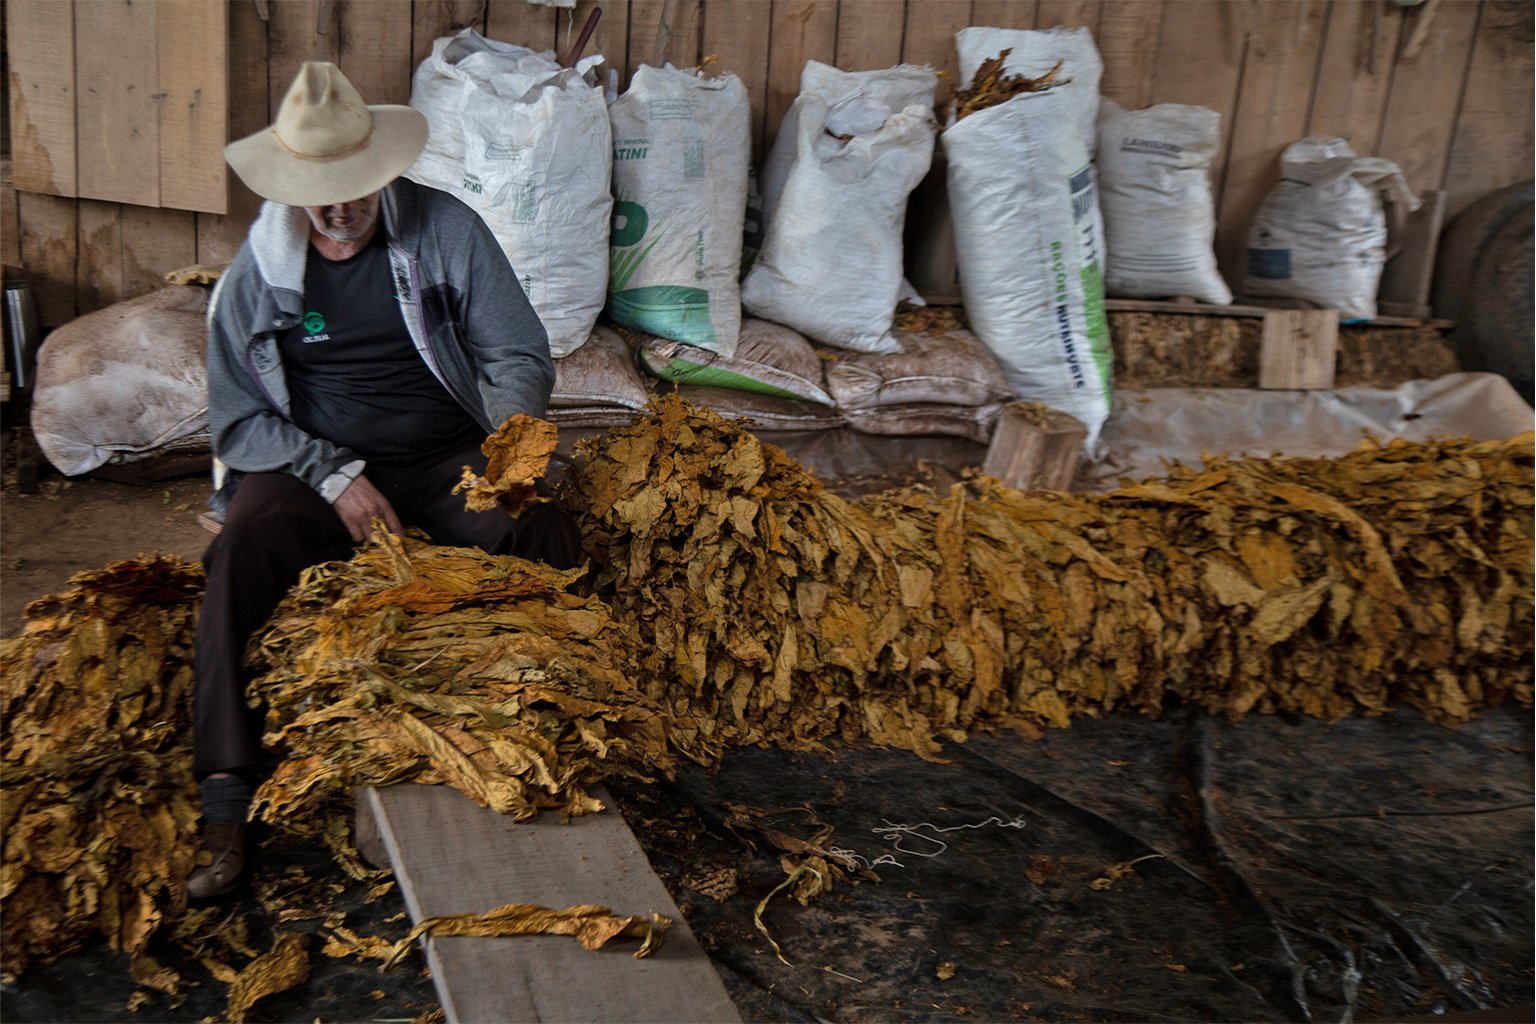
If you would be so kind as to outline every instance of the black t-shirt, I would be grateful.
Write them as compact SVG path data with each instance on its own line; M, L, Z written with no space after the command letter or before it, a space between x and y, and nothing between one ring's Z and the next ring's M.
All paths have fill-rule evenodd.
M373 460L426 456L482 438L483 431L437 379L411 341L393 287L393 279L382 231L356 255L339 262L327 259L310 246L305 275L305 315L301 324L285 333L279 343L289 386L294 423L313 436L323 438Z

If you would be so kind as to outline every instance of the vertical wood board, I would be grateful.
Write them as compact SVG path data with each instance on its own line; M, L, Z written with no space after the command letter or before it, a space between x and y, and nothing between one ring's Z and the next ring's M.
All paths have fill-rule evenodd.
M158 205L160 164L158 47L158 21L155 6L123 0L89 0L76 5L76 76L77 196L138 205Z
M1039 0L973 0L971 24L980 27L1016 29L1033 29L1039 26L1038 16Z
M529 3L525 0L489 0L486 13L486 36L491 39L517 44L538 52L553 51L555 47L557 10L553 8Z
M1279 180L1279 156L1288 143L1303 136L1326 8L1322 0L1276 0L1259 6L1249 40L1238 99L1234 111L1223 186L1219 194L1216 251L1222 275L1239 290L1246 266L1246 235L1252 215L1267 191Z
M268 76L266 62L268 43L268 22L261 19L253 3L236 3L229 7L228 86L229 94L229 118L228 135L231 140L242 138L265 128L268 123ZM228 197L226 211L223 216L201 213L197 215L197 262L209 265L227 264L233 259L260 207L260 201L226 165L224 171Z
M369 104L405 104L409 103L414 67L411 60L412 19L411 0L345 0L338 9L338 66Z
M905 21L905 6L898 0L839 0L834 61L837 67L846 71L854 71L889 68L901 62Z
M1261 339L1259 388L1264 389L1289 390L1316 390L1333 388L1335 378L1339 316L1338 310L1275 310L1265 315Z
M18 210L21 223L20 244L22 262L33 287L39 322L43 327L56 327L76 317L76 265L78 261L78 202L73 199L21 191L18 195Z
M614 82L616 91L621 93L627 88L629 77L628 52L629 24L629 0L610 2L603 0L578 0L576 7L560 15L559 49L562 56L573 47L593 9L600 7L602 12L584 51L584 55L601 55L605 58L601 73L605 89L610 81Z
M164 274L197 263L196 214L185 210L130 206L121 206L121 271L123 296L129 298L165 287Z
M122 211L128 207L114 203L83 199L78 202L78 257L76 268L77 315L93 311L123 300L127 295L124 288L122 242Z
M179 209L223 213L227 206L227 184L222 150L228 139L229 112L228 77L228 6L199 0L157 0L158 77L160 90L159 187L161 204Z
M1393 64L1403 20L1403 9L1394 5L1333 0L1328 11L1316 84L1306 135L1345 137L1359 156L1376 154Z
M765 44L768 34L771 6L761 0L712 0L704 7L703 36L703 56L718 55L719 60L706 69L706 74L713 75L729 72L738 75L747 91L752 111L751 124L754 167L760 162L764 154L762 148L763 122L759 114L763 109L766 96L768 73L768 50Z
M907 63L932 66L940 75L935 98L936 109L943 112L959 76L959 64L954 37L957 32L971 24L971 5L969 0L927 0L921 3L909 5L901 59Z
M303 64L309 61L339 62L339 33L332 28L323 34L316 31L320 10L320 0L269 0L268 39L268 123L275 121L280 107Z
M1484 0L1464 92L1454 124L1454 134L1443 182L1446 193L1445 216L1449 219L1486 194L1531 177L1533 145L1533 80L1536 76L1536 64L1533 60L1533 6L1525 0Z
M701 0L632 0L630 7L630 21L628 63L631 74L642 65L661 67L669 63L681 69L695 68L700 62Z
M434 41L440 37L453 35L466 26L484 34L485 30L485 4L480 0L413 0L412 55L411 65L413 69L430 55Z
M1040 0L1036 18L1039 29L1048 29L1056 27L1087 27L1097 36L1101 5L1099 0Z
M1191 104L1211 108L1221 115L1222 142L1211 169L1213 195L1221 195L1228 141L1231 137L1242 61L1243 35L1237 23L1237 4L1184 2L1165 5L1150 102Z
M761 115L764 121L762 153L770 151L784 116L798 94L802 70L806 62L813 59L830 64L835 60L837 6L835 0L774 0L772 7L766 99Z
M13 181L17 190L63 196L76 195L76 126L74 22L72 5L16 2L5 4L10 143Z
M1164 0L1104 0L1096 40L1104 67L1100 88L1101 95L1113 100L1129 111L1150 106L1156 69L1159 35L1164 8Z
M1463 81L1466 76L1480 4L1463 0L1456 2L1423 5L1405 10L1399 50L1405 49L1417 26L1427 15L1433 18L1421 49L1411 60L1402 52L1395 62L1378 153L1402 167L1410 188L1416 192L1444 187L1443 180Z
M19 267L22 263L20 241L20 219L17 194L11 183L11 160L0 161L0 264Z

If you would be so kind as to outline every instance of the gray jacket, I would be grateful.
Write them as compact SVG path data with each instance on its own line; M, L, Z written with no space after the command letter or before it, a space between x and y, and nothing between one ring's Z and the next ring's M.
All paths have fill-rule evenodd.
M383 189L379 211L402 313L413 343L437 378L488 434L515 413L543 416L555 377L547 335L498 242L480 217L453 196L402 178ZM210 503L222 514L241 472L288 472L304 480L332 503L363 470L366 462L351 450L305 433L290 420L291 403L278 346L278 336L301 321L309 222L303 209L267 202L213 297L209 318L208 363L209 414L214 454L232 473Z

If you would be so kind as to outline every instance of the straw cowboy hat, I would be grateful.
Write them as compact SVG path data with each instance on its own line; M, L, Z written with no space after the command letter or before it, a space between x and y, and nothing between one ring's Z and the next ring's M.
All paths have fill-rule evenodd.
M323 206L355 200L379 190L406 170L423 150L429 133L425 115L410 107L397 105L366 105L353 85L329 62L305 62L286 96L273 126L229 144L225 149L226 159L246 185L262 197L291 206Z

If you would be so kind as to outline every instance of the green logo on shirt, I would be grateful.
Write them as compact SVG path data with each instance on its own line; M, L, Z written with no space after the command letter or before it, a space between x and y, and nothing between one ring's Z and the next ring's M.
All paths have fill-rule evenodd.
M303 325L306 331L312 335L318 334L324 331L326 326L326 321L322 314L318 312L312 311L305 314L303 321Z

